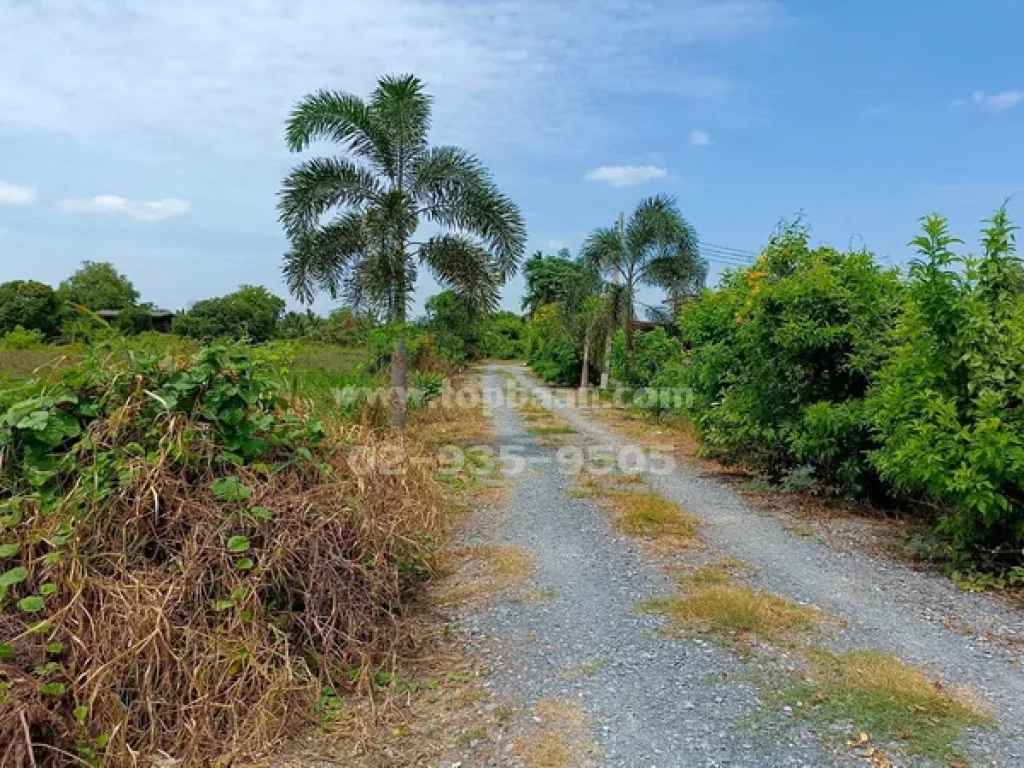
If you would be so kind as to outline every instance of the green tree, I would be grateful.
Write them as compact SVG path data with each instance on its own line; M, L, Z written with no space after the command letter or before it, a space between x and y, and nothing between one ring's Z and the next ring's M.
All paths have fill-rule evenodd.
M260 286L242 286L235 292L225 296L198 301L185 312L175 317L173 325L174 333L202 340L221 338L248 339L255 342L265 341L275 336L285 307L285 301Z
M696 292L703 283L707 268L699 255L696 232L679 210L674 199L663 194L642 201L622 228L606 227L595 230L583 245L582 257L596 267L604 277L617 285L612 299L625 334L626 347L631 357L634 349L634 327L636 296L639 287L646 286L661 288L673 296Z
M946 220L934 213L924 219L923 234L913 241L922 258L911 263L905 309L894 334L894 352L879 375L869 401L877 438L882 445L871 457L883 476L903 491L925 496L941 510L939 532L948 536L961 563L981 558L1019 565L1024 538L1024 277L1024 265L1015 252L1014 230L1003 207L988 221L983 233L983 256L959 256L951 249L961 241L949 236Z
M523 272L525 287L522 308L530 316L534 315L540 307L563 301L573 288L575 282L582 278L589 280L591 275L585 273L584 266L572 260L569 249L563 249L556 255L546 255L539 251L523 264Z
M0 335L10 332L19 326L27 330L36 330L47 336L54 334L59 326L61 310L61 301L50 286L36 281L11 281L0 285Z
M112 263L84 261L80 268L60 284L58 292L63 300L82 306L94 311L105 310L124 310L136 304L139 294L130 280L124 275L118 272Z
M438 350L444 357L459 365L469 359L479 358L482 351L480 337L482 318L474 309L472 305L453 291L447 290L431 297L425 303L426 317L425 326L434 333Z
M499 285L516 270L524 249L525 227L518 207L499 190L477 157L453 146L431 147L428 142L432 103L419 78L408 75L382 77L368 100L349 94L324 90L304 98L293 111L287 125L287 141L292 152L304 151L314 140L334 140L344 152L341 156L310 159L298 165L284 181L279 204L280 219L292 245L284 260L284 274L290 290L303 301L311 301L316 290L345 295L351 306L380 309L391 324L404 325L418 267L426 267L444 288L451 289L482 311L496 306ZM391 358L395 424L404 427L408 376L404 336L397 333ZM413 242L421 221L453 230Z

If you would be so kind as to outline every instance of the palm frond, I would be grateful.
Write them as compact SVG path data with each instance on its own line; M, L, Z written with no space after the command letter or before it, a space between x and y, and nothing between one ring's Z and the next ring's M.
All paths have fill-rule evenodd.
M294 152L303 151L315 140L329 140L337 142L347 150L370 161L382 171L386 171L393 166L393 150L389 134L363 100L354 95L325 89L305 97L293 110L286 124L286 138L289 148Z
M581 250L581 260L587 265L603 274L620 270L626 258L623 248L623 242L616 228L605 227L594 230L584 243Z
M431 119L432 99L425 92L423 82L413 75L384 76L370 98L369 111L388 136L392 159L391 176L400 184L404 185L408 169L414 159L426 149Z
M323 215L336 206L343 205L362 207L374 201L381 193L380 185L374 175L364 168L342 158L314 158L299 164L285 179L278 201L279 218L288 236L294 240L315 229Z
M285 256L283 272L289 291L301 301L310 304L317 290L326 290L333 298L337 296L342 284L344 273L365 254L367 246L362 219L356 212L350 212L325 226L309 232L295 240L292 248Z
M501 269L503 280L514 274L525 248L526 231L521 212L511 200L501 193L486 170L475 156L458 148L445 146L432 149L423 155L412 170L412 180L414 193L423 206L422 211L424 217L444 226L452 227L481 238L487 247L492 250Z
M391 322L404 322L411 294L415 286L417 271L412 261L395 252L374 249L352 266L345 276L343 293L347 304L355 308L382 313Z
M422 245L419 252L420 259L431 271L440 284L450 289L467 302L474 311L482 313L491 311L497 307L501 277L501 267L487 250L466 237L448 234L435 236Z

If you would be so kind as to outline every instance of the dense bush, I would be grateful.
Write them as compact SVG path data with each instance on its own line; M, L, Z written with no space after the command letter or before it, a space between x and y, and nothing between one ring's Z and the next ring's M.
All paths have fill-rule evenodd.
M563 386L573 386L579 384L582 365L582 349L576 338L570 334L559 316L559 307L555 303L540 307L535 313L526 330L524 349L528 362L536 373L547 382Z
M637 389L658 386L659 375L666 367L674 364L681 358L682 347L679 340L670 336L663 327L658 327L652 330L635 336L633 354L631 357L625 344L625 334L620 331L615 337L611 352L611 375L614 381L630 388Z
M507 360L520 358L524 354L523 345L525 330L525 321L518 315L511 312L498 312L484 320L480 334L480 341L485 356L492 359Z
M139 765L172 758L184 765L232 764L254 756L311 724L325 685L334 688L392 656L402 639L402 612L411 588L426 574L431 541L440 533L437 490L427 458L412 460L400 476L373 458L406 447L379 439L357 448L358 431L333 433L323 423L287 409L279 373L253 360L245 348L219 347L184 356L117 354L82 359L53 380L0 389L0 593L0 757L2 765Z
M138 291L127 277L117 271L112 263L85 261L79 269L60 284L58 293L64 301L83 306L93 311L106 310L125 310L135 305L139 297Z
M20 326L16 326L14 329L4 334L0 335L0 349L12 351L35 350L44 348L44 336L39 330L27 330Z
M691 390L691 414L704 440L713 451L778 476L799 466L812 466L818 479L856 491L865 490L873 475L865 452L875 446L864 402L865 394L887 351L885 335L899 307L900 285L896 271L880 269L868 252L843 253L828 247L810 248L806 229L791 225L772 238L753 268L728 272L719 289L707 293L683 309L679 321L685 344L691 349L689 366L683 368L681 384Z
M59 326L62 306L61 300L50 287L40 282L19 280L0 284L0 335L12 331L19 326L30 331L40 331L45 337L54 334Z
M206 340L222 338L239 339L246 338L255 342L265 341L274 337L286 302L260 286L242 286L235 292L226 296L198 301L185 312L175 317L173 327L175 333L197 339Z
M895 351L881 371L869 402L879 447L872 459L882 475L900 489L927 497L942 508L939 532L948 536L960 558L993 557L1018 563L1024 541L1024 267L1014 251L1013 232L1004 210L999 210L983 233L984 254L979 258L958 256L951 249L958 241L949 236L945 220L935 214L924 219L924 233L914 241L922 258L911 264L905 309L895 333Z

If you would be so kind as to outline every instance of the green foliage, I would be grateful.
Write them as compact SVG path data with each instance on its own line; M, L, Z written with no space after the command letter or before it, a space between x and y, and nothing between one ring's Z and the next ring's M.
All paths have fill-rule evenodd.
M495 313L484 320L480 334L480 339L484 356L492 359L507 360L520 358L524 354L523 347L526 325L522 317L512 312L503 311Z
M173 329L176 334L201 340L246 338L258 343L273 338L276 333L281 316L285 308L285 301L259 286L242 286L232 294L196 302L188 310L174 318Z
M85 307L93 311L104 310L124 310L135 305L139 297L137 290L128 278L117 271L112 263L85 261L79 269L60 284L58 292L62 300Z
M436 347L439 354L457 366L481 358L483 352L480 338L482 327L482 318L466 300L449 290L430 297L425 303L426 315L425 327L433 333Z
M543 306L564 301L580 281L590 279L590 273L580 264L572 260L568 249L563 249L556 255L546 255L540 252L535 253L523 266L525 288L522 306L528 315L533 315Z
M13 351L36 350L44 348L44 337L41 331L37 330L27 330L19 325L12 330L0 336L0 349Z
M901 291L896 272L881 269L867 252L842 253L828 247L810 248L807 231L795 224L774 235L753 268L728 272L718 290L707 292L684 308L679 322L685 344L691 349L689 365L679 370L679 384L691 390L691 417L708 446L714 451L778 476L798 466L812 466L820 482L838 483L852 492L865 491L873 478L865 452L875 446L863 398L887 351L885 334L898 310Z
M983 256L957 256L951 248L960 242L949 235L945 218L933 214L924 219L923 234L913 241L922 257L911 264L905 309L894 335L895 348L871 395L871 415L880 446L872 458L880 473L900 490L927 497L943 509L939 531L950 538L958 559L984 557L1019 561L1024 539L1024 430L1024 267L1015 252L1014 234L1005 209L998 210L983 231Z
M636 389L658 386L661 379L660 375L665 367L679 360L683 350L679 340L670 336L663 327L658 327L650 331L638 334L635 338L632 358L626 348L625 335L620 331L614 339L611 352L611 375L614 380L628 387Z
M558 305L547 305L536 311L527 329L525 345L527 360L535 372L547 382L565 386L577 385L579 381L582 363L582 347L567 330L559 317Z
M54 335L59 325L62 303L57 294L48 286L39 282L18 280L0 284L0 334L6 334L19 327L31 331L37 331L46 336Z

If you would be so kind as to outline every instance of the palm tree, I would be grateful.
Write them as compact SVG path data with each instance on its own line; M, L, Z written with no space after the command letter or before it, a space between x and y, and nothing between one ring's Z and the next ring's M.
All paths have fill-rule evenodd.
M525 226L518 207L500 191L477 158L458 147L428 145L432 101L418 77L407 75L382 77L368 101L349 94L323 90L304 98L293 110L287 124L287 143L292 152L304 151L314 140L331 140L342 147L342 156L313 158L298 164L284 181L279 200L280 220L292 244L282 267L290 292L309 303L318 289L327 291L334 299L341 294L351 306L381 311L391 324L404 325L418 267L424 267L443 285L483 312L496 307L499 286L516 271L524 250ZM405 424L407 379L405 344L402 333L396 334L391 367L395 425ZM449 230L414 242L421 222L428 222Z
M617 307L616 314L624 327L627 349L632 357L634 347L634 327L636 295L639 286L661 287L675 296L687 290L689 284L703 284L706 267L699 255L697 236L693 226L682 216L673 197L658 195L643 200L623 226L600 228L594 231L584 243L582 254L584 259L613 281L608 291Z

